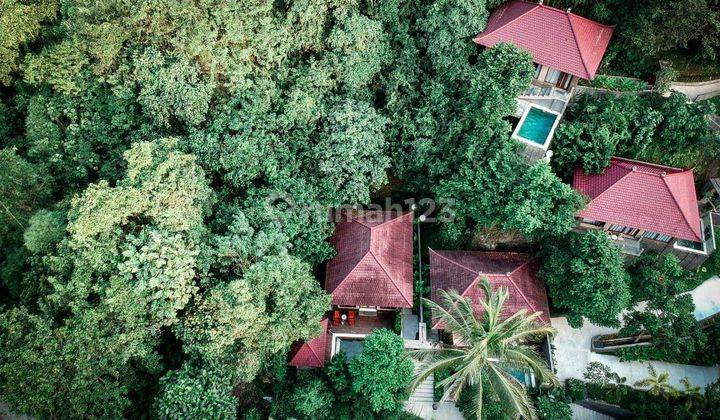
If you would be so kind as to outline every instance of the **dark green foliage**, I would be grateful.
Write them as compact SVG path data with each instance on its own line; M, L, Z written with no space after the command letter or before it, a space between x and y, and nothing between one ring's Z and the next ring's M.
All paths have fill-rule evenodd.
M624 317L624 326L620 331L621 336L631 336L645 331L652 336L652 344L648 346L639 346L620 349L621 358L627 360L658 360L676 363L693 364L702 358L707 349L707 337L702 328L701 324L695 319L694 312L695 307L691 295L671 295L660 292L649 300L645 309L632 311Z
M571 420L573 413L568 403L563 399L551 394L546 396L544 395L539 397L536 401L536 408L539 418L550 420Z
M590 382L586 383L573 379L567 379L566 384L566 389L572 380L574 388L587 390L587 398L618 405L622 408L629 411L639 418L655 419L659 420L671 418L686 419L716 419L720 408L720 382L716 382L706 387L704 396L691 395L682 393L675 395L652 395L648 392L622 384L602 384ZM571 396L572 401L579 401L575 396ZM581 391L576 395L582 395Z
M667 57L669 52L678 51L686 60L696 63L708 65L717 60L717 55L720 51L720 30L717 23L720 17L716 2L712 0L687 0L676 2L666 2L659 0L649 0L630 2L619 0L608 0L593 2L582 0L571 0L562 2L551 2L551 4L560 7L572 6L575 13L615 26L615 35L605 59L606 67L639 77L648 77L657 65L658 58Z
M407 398L406 389L410 382L414 370L412 360L406 355L403 339L389 330L381 329L376 330L365 339L362 353L353 359L350 363L349 368L352 379L352 387L353 391L364 396L369 401L371 409L375 412L386 411L398 411L401 407L401 402Z
M289 377L275 387L273 401L271 405L271 415L277 418L322 419L398 419L415 417L404 412L403 403L407 397L406 387L412 379L413 365L405 352L402 338L385 329L375 331L367 337L361 354L348 363L343 352L336 354L321 371L298 371L295 377Z
M606 326L620 326L616 316L630 303L629 278L624 268L622 254L605 232L599 231L591 231L583 234L572 233L564 241L545 248L542 266L538 273L546 282L554 306L569 310L568 321L575 328L582 326L582 315L594 324Z
M39 168L20 157L14 149L1 149L0 154L0 204L0 245L4 247L20 242L19 235L27 226L28 220L33 211L46 204L49 197L50 183L46 174Z
M633 302L637 302L650 299L657 296L673 295L689 291L698 286L701 282L697 273L686 270L681 266L677 257L671 254L661 256L653 253L645 253L640 258L636 259L628 270L631 280L631 293Z
M585 399L585 385L581 380L573 378L568 378L565 382L565 389L566 395L573 401L581 401Z
M554 152L553 166L559 173L568 176L574 168L579 167L589 173L599 173L610 164L610 156L618 156L683 168L704 167L708 161L717 158L718 135L710 130L706 115L713 112L713 106L700 103L687 103L687 98L683 94L673 93L667 99L657 95L640 96L626 93L616 97L610 94L603 96L582 95L570 106L563 121L558 128L553 145Z

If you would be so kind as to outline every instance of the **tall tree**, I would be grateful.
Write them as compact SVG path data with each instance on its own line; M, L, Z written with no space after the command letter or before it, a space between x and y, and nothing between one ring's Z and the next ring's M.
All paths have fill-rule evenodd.
M629 278L624 266L621 251L606 233L601 231L592 231L583 234L572 233L562 241L548 246L544 251L543 265L537 274L546 281L553 306L569 310L567 320L571 326L578 328L582 326L582 317L586 317L592 323L603 326L619 326L618 314L627 307L630 301Z

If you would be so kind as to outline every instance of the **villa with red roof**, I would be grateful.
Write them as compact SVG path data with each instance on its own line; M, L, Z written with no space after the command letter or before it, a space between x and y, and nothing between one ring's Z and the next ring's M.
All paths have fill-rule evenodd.
M548 301L544 284L535 276L536 264L529 254L509 252L460 251L437 251L429 249L430 262L431 300L442 305L438 290L455 290L462 296L470 298L474 311L479 315L484 311L480 303L485 293L477 286L480 279L487 278L493 288L504 287L508 289L509 296L504 306L502 316L507 317L521 310L525 310L529 314L541 311L540 322L550 325L550 317ZM435 318L432 329L442 329L441 323Z
M677 256L685 268L694 269L701 265L715 249L714 231L708 214L700 215L694 180L693 171L680 169L622 158L612 158L610 166L600 174L586 174L579 168L574 171L573 187L589 199L587 207L577 215L580 222L578 230L601 229L608 232L630 260L640 255L646 250L661 253L671 253Z
M307 343L296 343L290 355L290 365L302 368L320 367L342 349L349 358L361 351L363 339L375 329L381 328L394 329L398 310L413 307L413 213L393 211L336 211L338 219L331 241L337 255L326 263L325 290L331 294L332 308L328 317L323 322L323 335Z
M540 151L540 157L548 147L555 130L575 87L580 79L590 80L595 77L613 33L613 28L563 10L524 0L511 0L493 11L484 30L473 39L475 43L490 48L499 43L511 43L531 54L535 65L534 77L530 89L518 98L518 110L516 115L520 120L513 134L514 138ZM532 128L542 125L543 131ZM526 119L530 124L523 128Z

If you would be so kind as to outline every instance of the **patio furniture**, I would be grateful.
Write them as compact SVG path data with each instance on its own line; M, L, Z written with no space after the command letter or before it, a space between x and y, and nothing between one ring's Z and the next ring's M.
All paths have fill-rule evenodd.
M355 311L351 310L352 311L348 311L348 323L350 326L354 326L356 321L356 316Z
M340 325L341 321L341 317L340 312L339 310L334 310L333 313L333 325L335 326Z

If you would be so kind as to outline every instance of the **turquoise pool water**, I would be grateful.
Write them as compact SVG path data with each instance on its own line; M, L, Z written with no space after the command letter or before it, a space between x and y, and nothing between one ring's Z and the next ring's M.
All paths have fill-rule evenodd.
M544 145L555 121L559 116L535 107L531 107L520 128L517 133L517 135L539 145Z

